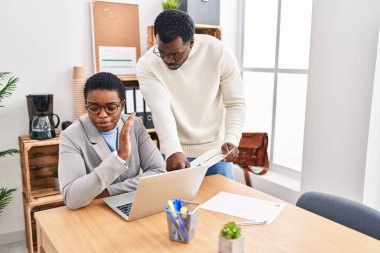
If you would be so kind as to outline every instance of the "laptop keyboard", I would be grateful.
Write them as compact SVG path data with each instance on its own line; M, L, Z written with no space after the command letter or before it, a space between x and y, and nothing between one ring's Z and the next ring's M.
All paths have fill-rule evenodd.
M132 203L128 203L128 204L121 205L116 207L118 209L126 215L129 216L130 211L132 206Z

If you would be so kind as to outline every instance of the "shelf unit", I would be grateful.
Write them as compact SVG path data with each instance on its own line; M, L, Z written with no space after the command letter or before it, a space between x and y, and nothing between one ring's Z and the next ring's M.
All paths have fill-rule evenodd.
M20 155L22 174L23 200L24 204L24 211L26 238L26 242L29 252L32 253L37 251L37 236L34 217L34 213L37 211L58 207L63 205L63 200L61 194L54 187L53 166L58 163L59 136L52 139L42 140L33 140L27 135L19 136Z
M215 37L219 39L220 41L222 38L221 27L216 25L209 25L199 24L195 24L195 33L198 34L207 34ZM147 42L148 46L148 49L156 44L156 40L154 32L154 26L148 26L147 30L148 36Z

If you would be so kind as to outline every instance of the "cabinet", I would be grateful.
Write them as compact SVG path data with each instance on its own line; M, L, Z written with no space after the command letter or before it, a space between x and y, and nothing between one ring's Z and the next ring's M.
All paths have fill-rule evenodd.
M30 253L37 251L37 237L34 216L35 212L56 207L63 205L63 200L59 191L55 189L54 185L53 168L58 162L59 136L52 139L42 140L33 140L27 135L19 136L20 155L22 175L22 180L23 196L26 240L27 247Z

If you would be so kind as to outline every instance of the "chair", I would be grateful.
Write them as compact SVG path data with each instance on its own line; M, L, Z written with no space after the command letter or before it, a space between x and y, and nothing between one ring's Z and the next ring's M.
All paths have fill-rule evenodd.
M324 217L341 224L353 229L380 240L380 212L374 209L360 203L337 196L329 194L317 192L306 192L299 198L296 204L297 206Z

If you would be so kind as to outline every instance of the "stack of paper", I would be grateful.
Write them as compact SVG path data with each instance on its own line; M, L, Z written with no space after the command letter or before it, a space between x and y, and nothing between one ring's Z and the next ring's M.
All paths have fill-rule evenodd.
M279 214L283 209L285 205L281 203L277 203L254 198L225 192L220 192L209 200L204 203L200 207L207 210L218 212L230 215L247 219L252 221L261 222L271 223Z

